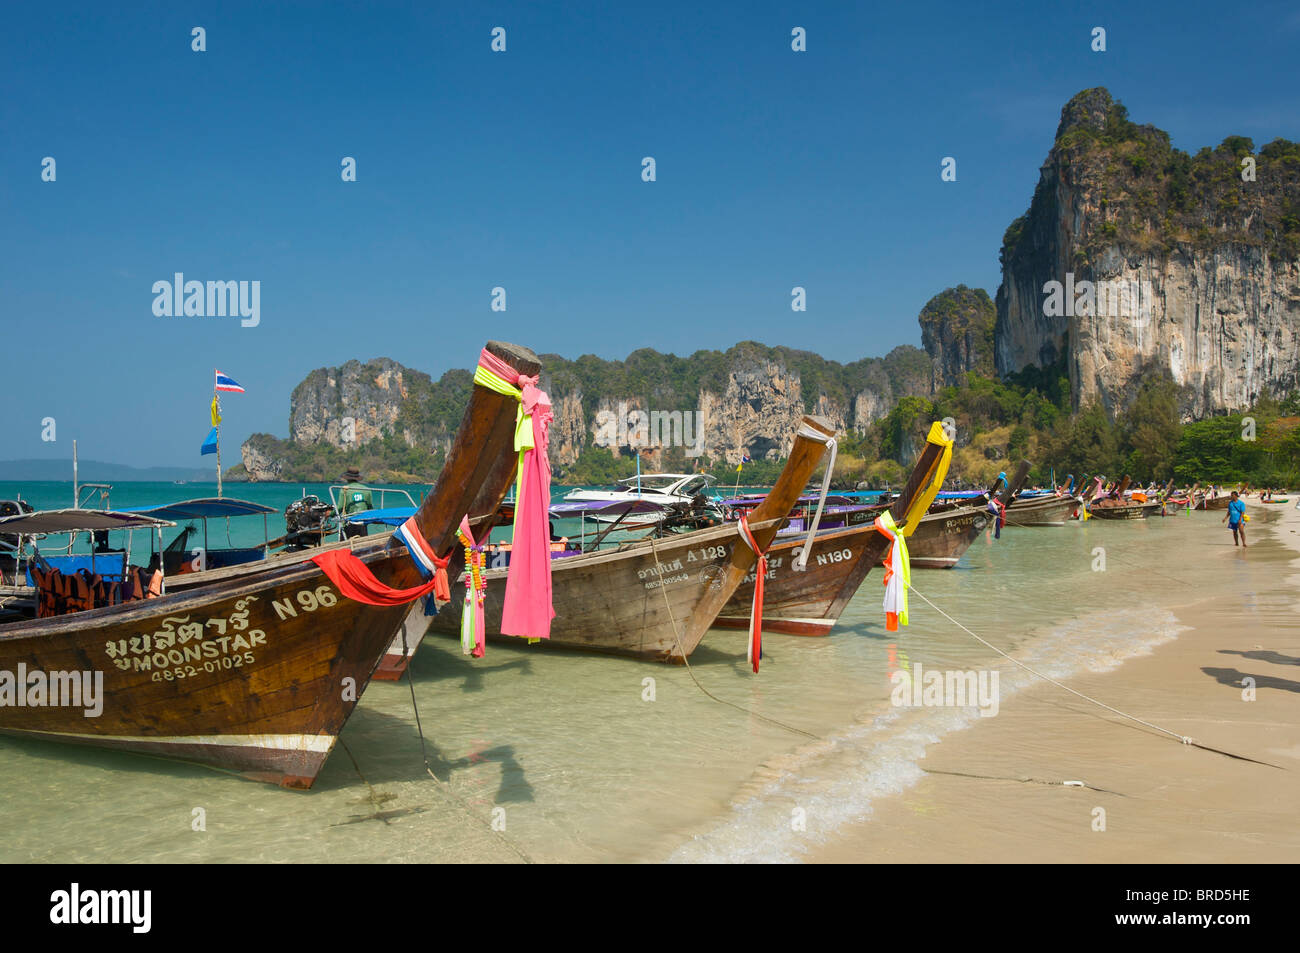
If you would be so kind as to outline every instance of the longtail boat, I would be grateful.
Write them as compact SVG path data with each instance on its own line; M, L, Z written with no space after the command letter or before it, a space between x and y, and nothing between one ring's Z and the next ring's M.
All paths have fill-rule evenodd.
M996 518L987 507L964 506L942 512L928 514L922 518L914 533L907 541L912 568L939 569L952 568L984 529ZM1022 461L1010 482L1006 482L1000 477L989 490L990 497L1005 505L1023 485L1030 466L1028 461Z
M1213 497L1204 492L1194 507L1199 510L1226 510L1231 500L1231 491L1224 491ZM1239 490L1239 496L1243 498L1248 490L1249 484Z
M0 627L0 699L17 690L27 694L26 706L0 705L0 733L179 758L293 788L310 788L409 608L402 601L380 607L346 599L317 562L301 560L181 592ZM478 377L444 469L410 523L436 557L456 546L455 532L503 454L513 456L518 397L478 382ZM424 578L412 552L394 536L356 542L351 551L380 585L419 591ZM492 360L521 374L535 375L541 364L528 349L491 341L479 362ZM95 713L78 692L74 704L50 705L57 684L64 702L82 685L99 685ZM39 705L14 671L47 687Z
M1161 511L1164 504L1161 498L1147 500L1144 494L1141 500L1127 499L1125 494L1130 482L1130 477L1125 475L1118 487L1106 498L1092 501L1089 505L1089 512L1092 517L1113 520L1131 520L1144 519Z
M1040 496L1026 498L1018 496L1008 504L1005 519L1008 524L1023 527L1063 526L1075 516L1082 502L1082 495L1074 493L1072 484L1058 493L1047 492Z
M777 540L769 549L762 618L762 630L788 634L821 636L828 634L873 567L881 563L891 541L870 522L817 531L811 543L801 534ZM928 495L931 500L942 481L946 466L938 468L947 444L940 429L932 432L905 487L889 508L890 515L907 536L908 523L905 517ZM755 573L748 575L715 621L716 628L748 628L756 580ZM803 570L796 565L796 556L805 546L809 552Z
M411 604L372 678L381 681L396 681L404 673L427 631L432 614L427 610L425 599L418 599ZM502 516L509 516L510 507L501 504L516 476L518 463L517 455L503 454L483 484L471 510L469 524L476 537L484 537ZM217 581L229 581L260 570L296 564L315 553L348 548L356 541L343 540L321 544L308 552L301 551L278 553L259 563L210 569L201 573L187 574L169 579L169 590L187 589ZM350 515L348 524L363 526L367 531L373 526L382 527L381 533L369 537L370 544L375 544L381 535L387 537L417 510L415 506L389 508ZM452 552L446 570L449 581L456 581L464 568L464 550L457 546Z
M547 644L666 661L678 661L692 653L758 559L739 535L737 523L728 524L634 542L613 551L596 551L555 560L552 564L554 618ZM760 550L768 547L834 436L834 427L822 418L804 415L783 470L766 499L744 521ZM487 635L490 639L501 638L501 623L505 570L488 570L482 574ZM442 608L431 624L434 631L459 632L463 606L455 600Z

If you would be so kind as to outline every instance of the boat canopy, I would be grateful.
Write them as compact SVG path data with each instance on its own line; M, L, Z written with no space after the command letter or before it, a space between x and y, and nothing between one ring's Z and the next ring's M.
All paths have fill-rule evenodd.
M348 515L344 520L348 523L356 523L364 525L381 524L399 527L416 513L416 506L409 507L392 507L362 511Z
M666 489L677 483L698 479L699 485L704 488L717 483L717 479L709 474L699 473L655 473L628 477L620 479L615 484L619 486L633 488L639 484L642 488L661 489Z
M585 513L592 514L619 514L654 513L664 511L665 507L662 503L638 498L633 499L615 500L567 501L552 504L549 509L550 515L556 517L577 517Z
M60 509L39 511L0 518L0 531L26 535L41 535L46 534L163 527L177 525L167 519L132 511L119 511L80 509Z
M142 507L132 507L122 512L148 515L164 520L208 519L252 515L265 515L279 513L276 509L256 502L226 498L203 498L173 503Z

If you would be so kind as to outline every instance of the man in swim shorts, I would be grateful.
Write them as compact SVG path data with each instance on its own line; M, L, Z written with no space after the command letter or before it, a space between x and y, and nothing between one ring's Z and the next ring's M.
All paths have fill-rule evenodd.
M1246 544L1243 519L1245 511L1245 504L1239 497L1238 492L1234 490L1231 494L1231 498L1224 519L1232 530L1234 541L1234 546L1238 545L1238 539L1240 539L1240 545L1244 548Z

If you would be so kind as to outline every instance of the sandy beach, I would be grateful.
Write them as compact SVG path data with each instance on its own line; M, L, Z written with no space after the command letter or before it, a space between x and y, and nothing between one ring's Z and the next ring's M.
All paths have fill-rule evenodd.
M1192 514L1205 523L1205 546L1143 574L1126 567L1105 585L1144 585L1152 588L1152 603L1170 608L1184 628L1177 638L1106 673L1077 675L1064 684L1122 711L1239 758L1204 750L1124 719L1045 682L1015 694L997 713L930 746L921 764L926 777L899 794L876 801L869 817L839 830L806 857L821 862L1294 862L1300 859L1300 825L1294 814L1300 799L1300 634L1294 592L1300 543L1300 512L1291 504L1268 506L1250 501L1250 548L1238 549L1212 514ZM1221 586L1188 585L1178 578L1184 560L1211 565ZM1242 678L1255 679L1254 701L1243 697Z

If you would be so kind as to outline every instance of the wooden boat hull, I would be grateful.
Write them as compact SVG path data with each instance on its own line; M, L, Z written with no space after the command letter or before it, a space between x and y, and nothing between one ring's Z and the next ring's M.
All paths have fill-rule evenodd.
M691 654L755 564L756 553L741 541L738 524L726 524L623 545L616 550L591 552L551 562L552 601L555 613L548 636L541 644L613 653L663 661L682 661ZM784 467L771 491L746 520L755 548L766 551L794 505L835 432L833 425L819 417L803 416ZM483 596L487 637L500 637L507 569L484 572L487 589ZM464 601L456 598L435 617L432 627L444 631L458 632Z
M820 532L815 536L805 570L797 571L793 568L795 553L804 545L805 537L781 539L768 550L768 571L764 586L763 631L797 635L823 636L828 634L873 567L875 561L864 556L867 541L878 534L872 525L867 524ZM717 628L748 628L755 584L755 573L750 572L714 623Z
M686 625L702 596L719 580L738 538L735 523L661 539L639 542L618 551L589 553L552 562L552 586L554 611L550 637L539 644L666 661L689 655L695 646L678 642L685 637ZM507 569L486 571L485 617L488 639L524 641L501 634L500 627ZM463 601L463 586L450 603L442 607L429 627L443 633L459 633Z
M937 569L952 568L979 535L991 522L993 518L986 510L970 507L943 512L926 514L907 543L912 568Z
M426 613L423 599L419 599L410 607L397 632L386 649L373 676L378 681L397 681L405 671L428 629L431 619Z
M243 576L237 567L214 571L233 574L222 581L149 599L18 623L0 629L0 701L21 682L14 673L67 673L69 690L75 674L101 686L94 694L103 706L91 715L79 690L73 704L0 704L0 733L164 755L228 770L288 787L310 787L408 611L409 604L377 606L346 599L306 553ZM415 527L435 553L452 551L456 525L477 505L487 484L501 472L514 470L517 398L475 385L445 467L413 518ZM352 552L384 586L405 590L421 584L421 574L404 546L385 536L353 545ZM535 375L541 366L530 350L491 341L485 350L523 374Z
M21 662L28 673L88 673L102 677L102 713L87 718L84 707L0 707L0 732L179 758L289 787L308 788L329 754L407 607L375 608L344 599L313 563L308 563L222 591L219 597L203 587L185 594L14 625L0 634L0 669L13 672ZM382 553L373 553L371 562L387 561Z
M251 578L261 572L298 563L317 553L349 547L349 541L327 543L309 550L275 554L256 564L244 564L167 578L168 592L182 592L215 582ZM385 652L372 678L382 681L396 681L402 675L419 645L428 627L429 618L425 614L422 599L410 606ZM448 571L453 581L464 559L458 552L453 557ZM392 534L391 530L367 538L372 541L389 538Z
M1203 498L1195 508L1203 510L1226 510L1231 500L1230 495L1224 495L1213 499Z
M1092 517L1111 520L1136 520L1145 519L1160 512L1163 505L1160 501L1112 506L1094 505L1088 510Z
M1006 511L1006 524L1012 526L1064 526L1074 515L1081 504L1076 497L1050 497L1014 502Z

